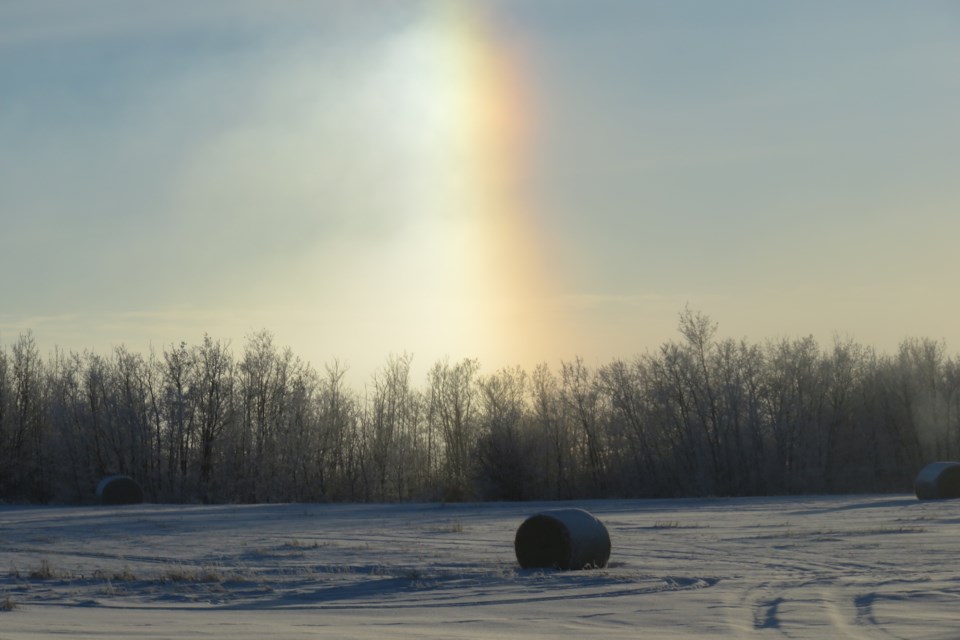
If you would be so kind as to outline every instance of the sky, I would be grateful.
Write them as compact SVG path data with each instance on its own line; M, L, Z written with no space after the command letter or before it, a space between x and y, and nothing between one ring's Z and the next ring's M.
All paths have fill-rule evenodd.
M581 358L590 366L635 356L677 338L678 314L686 307L708 314L719 326L718 335L757 342L811 335L827 346L838 335L891 353L907 336L944 340L952 353L960 347L960 210L960 2L937 1L488 0L370 1L4 0L0 2L0 347L30 330L40 347L104 353L121 344L141 353L209 335L241 349L248 335L263 329L317 368L336 359L363 380L394 354L409 353L423 370L441 359L477 358L485 371Z

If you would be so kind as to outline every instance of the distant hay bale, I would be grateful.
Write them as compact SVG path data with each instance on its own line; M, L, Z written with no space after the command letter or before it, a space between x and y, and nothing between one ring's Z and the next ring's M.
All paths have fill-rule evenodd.
M103 478L96 489L96 494L101 504L110 505L140 504L144 502L143 492L141 486L129 476L123 475L114 475Z
M530 517L521 524L515 536L515 550L518 562L522 568L557 568L563 570L576 570L589 567L596 568L606 567L612 547L607 529L595 516L581 509L560 509L545 511Z
M915 482L915 491L917 498L922 500L937 499L960 498L960 462L934 462L925 466L919 473Z

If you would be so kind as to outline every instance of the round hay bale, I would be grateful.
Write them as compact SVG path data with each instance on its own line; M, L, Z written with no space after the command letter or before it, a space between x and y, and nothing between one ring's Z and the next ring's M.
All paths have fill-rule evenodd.
M922 500L937 499L960 498L960 462L934 462L925 466L919 473L916 479L914 487L917 498Z
M576 570L586 568L600 568L606 566L611 552L611 543L607 528L594 516L583 509L559 509L541 512L525 520L518 529L515 538L515 550L518 562L522 568L544 568L549 567L565 570Z
M142 489L138 483L130 477L125 475L114 475L103 478L96 489L96 494L101 504L110 505L140 504L144 501Z

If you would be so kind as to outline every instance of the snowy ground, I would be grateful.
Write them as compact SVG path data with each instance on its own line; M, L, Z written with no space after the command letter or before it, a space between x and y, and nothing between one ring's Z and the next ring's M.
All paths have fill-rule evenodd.
M202 638L238 640L259 638L705 638L960 638L960 501L920 502L910 495L650 501L603 501L564 503L590 510L606 524L614 547L608 569L567 572L518 569L512 545L516 529L527 516L559 504L405 505L314 505L69 507L0 507L0 638Z

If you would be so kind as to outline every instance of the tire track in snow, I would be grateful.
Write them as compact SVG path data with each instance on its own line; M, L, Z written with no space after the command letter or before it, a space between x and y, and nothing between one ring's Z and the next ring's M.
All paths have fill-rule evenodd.
M364 598L356 593L358 589L344 586L330 588L352 591L354 595L345 597L343 602L331 602L316 598L316 594L295 594L283 593L271 599L260 594L255 600L211 605L203 608L213 610L332 610L343 611L419 609L431 609L465 607L507 606L542 603L616 598L701 590L714 586L719 581L714 578L675 578L662 580L659 585L647 585L614 589L602 589L586 592L581 588L572 586L564 593L543 593L528 596L504 594L497 584L492 596L486 596L460 592L444 598L429 595L428 591L409 591L395 601L363 602ZM96 603L99 608L132 610L167 610L171 611L197 608L196 602L179 605L145 604L129 604L112 601L103 603ZM367 597L384 597L382 585L368 585L364 590L370 591ZM410 581L398 580L405 583Z
M55 548L19 547L6 547L2 549L6 553L17 553L26 555L53 556L65 558L75 557L77 558L107 560L121 562L131 562L147 564L179 564L192 561L181 558L134 554L87 551Z
M810 531L785 527L783 533L770 533L757 537L766 543L754 546L748 538L730 536L722 529L676 527L668 538L655 544L657 560L687 563L696 562L707 565L712 574L727 576L728 591L739 575L754 580L762 575L768 579L745 588L739 603L725 606L727 623L733 633L773 632L786 637L804 636L811 626L823 629L824 637L862 638L883 636L907 640L884 630L872 611L873 603L883 597L876 594L870 598L849 596L854 586L871 589L883 589L886 583L913 583L925 580L923 576L904 576L902 571L895 576L883 572L883 551L891 533L913 534L921 530L889 531L885 529ZM647 539L633 548L621 549L618 557L627 561L638 560L650 555L650 543ZM882 536L882 542L862 541L861 536L872 534ZM749 621L746 625L740 616L746 616ZM765 555L757 555L759 548Z
M763 629L780 629L779 610L779 606L784 602L783 598L778 597L771 600L761 601L756 604L753 628L758 630Z

